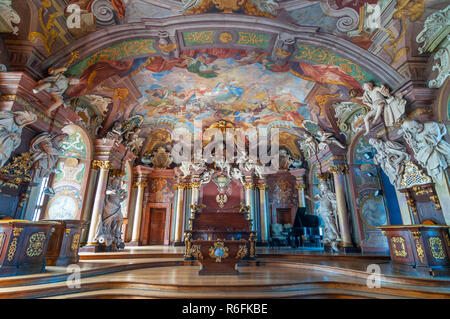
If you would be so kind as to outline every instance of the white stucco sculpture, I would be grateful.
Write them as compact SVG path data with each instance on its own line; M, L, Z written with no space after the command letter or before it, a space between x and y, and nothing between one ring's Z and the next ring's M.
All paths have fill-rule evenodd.
M64 104L63 95L70 85L74 85L79 84L80 80L76 78L69 78L64 75L64 72L67 71L67 67L62 67L60 68L51 68L48 70L49 76L39 81L33 91L34 94L44 91L48 92L52 97L54 103L50 105L46 112L48 116L51 116L51 113L60 106Z
M378 121L383 112L384 122L387 127L392 126L399 121L401 117L405 114L405 107L407 102L403 97L405 93L400 93L394 96L392 96L389 90L386 86L376 86L370 82L366 82L363 86L364 91L363 98L363 103L367 105L371 110L364 116L364 122L367 136L370 130L370 121L372 118L372 125Z
M410 160L410 155L406 151L406 149L403 145L396 142L388 141L384 142L380 139L370 139L369 142L375 149L377 153L375 154L374 159L374 163L380 166L388 177L392 185L399 189L404 171L406 162Z
M441 123L431 122L423 123L413 120L405 120L402 125L403 136L410 147L413 149L415 158L427 171L428 175L434 178L438 183L442 183L444 170L450 165L450 144L443 139L447 132L445 125Z
M36 178L42 178L49 177L52 172L55 172L57 162L59 157L62 153L62 149L60 147L61 142L66 139L67 135L63 134L58 135L46 133L42 133L36 137L31 141L30 148L31 153L33 161L33 168Z
M305 195L306 198L314 202L318 201L319 203L318 213L322 219L324 223L325 227L324 234L324 243L330 243L333 251L339 252L338 245L339 242L342 241L336 217L337 205L336 196L329 188L328 184L322 180L319 185L319 189L320 193L313 198L312 198L307 195Z
M0 167L4 166L4 164L8 161L10 157L12 152L21 144L21 140L22 130L25 126L31 124L37 120L37 116L31 112L23 111L25 112L19 111L15 112L5 111L0 111Z

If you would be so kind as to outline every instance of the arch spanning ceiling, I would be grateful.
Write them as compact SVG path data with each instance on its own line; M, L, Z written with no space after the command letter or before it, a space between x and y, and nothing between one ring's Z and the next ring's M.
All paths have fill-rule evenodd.
M232 122L238 127L279 127L283 129L281 143L295 155L299 155L298 139L305 120L316 122L326 130L338 132L332 117L325 107L332 100L350 100L352 91L361 92L362 82L371 81L386 84L395 90L407 82L395 69L354 41L347 34L359 21L358 10L366 3L376 3L375 0L354 1L348 6L337 0L332 7L327 0L313 1L293 0L279 1L278 16L269 18L244 14L240 11L230 14L220 13L214 8L203 14L183 16L183 1L138 0L134 1L93 0L88 10L95 11L95 2L115 7L115 25L97 27L96 31L78 35L67 45L54 46L50 55L35 67L44 75L49 67L59 66L69 59L72 52L79 51L80 55L66 74L80 78L81 83L66 90L66 96L74 102L79 115L87 96L107 97L112 100L104 119L100 137L118 120L124 120L135 115L144 116L142 135L147 139L143 149L149 151L159 144L170 143L166 133L177 127L183 127L192 132L195 119L207 126L222 119ZM103 114L104 102L102 108L91 113ZM89 118L89 112L82 110L84 118ZM70 3L81 3L76 0Z

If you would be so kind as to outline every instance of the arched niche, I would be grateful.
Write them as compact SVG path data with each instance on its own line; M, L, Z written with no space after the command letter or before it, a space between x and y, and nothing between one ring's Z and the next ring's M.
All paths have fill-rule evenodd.
M377 227L391 224L391 219L395 219L394 214L399 213L398 204L396 209L394 203L388 203L387 194L391 195L395 194L395 190L386 177L384 178L380 167L374 164L373 157L375 151L361 130L354 137L349 147L347 156L349 169L349 179L352 197L352 203L356 218L355 222L360 240L360 244L363 251L384 251L389 249L385 238ZM398 203L396 196L395 201Z
M92 158L92 141L86 131L82 127L71 124L62 129L64 133L68 134L67 139L61 143L62 155L60 156L56 165L57 171L51 177L49 185L55 193L49 198L45 212L44 219L83 219L83 215L87 190L89 183L90 173Z

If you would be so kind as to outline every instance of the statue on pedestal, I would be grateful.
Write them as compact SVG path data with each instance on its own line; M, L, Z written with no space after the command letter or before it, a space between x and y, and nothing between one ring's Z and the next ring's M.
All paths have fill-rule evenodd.
M445 124L433 122L422 123L412 120L405 120L402 125L402 129L404 137L409 146L413 149L416 160L427 170L428 175L434 178L438 183L442 183L444 170L450 165L450 144L446 142L443 138L447 133L447 130Z
M55 172L56 165L60 154L62 153L60 146L61 142L69 135L63 134L58 135L46 133L42 133L36 137L31 141L30 149L32 156L33 164L33 168L35 173L35 177L42 178L49 177L52 172Z
M108 250L116 250L123 249L125 245L122 238L122 233L123 215L121 209L121 203L127 198L127 192L121 186L121 176L113 176L111 179L107 188L106 193L105 205L103 211L101 220L99 224L96 239L100 244L106 246Z
M410 160L410 155L406 152L406 148L402 145L398 143L390 141L383 142L382 140L378 139L370 139L369 142L375 149L377 152L374 157L374 163L381 166L383 170L388 177L392 185L399 189L404 171L406 162Z
M21 144L21 139L22 131L23 127L33 123L37 120L37 116L31 112L23 111L25 112L19 111L15 112L5 111L0 111L0 167L4 166L4 164L8 161L10 157L12 152Z
M375 86L370 81L363 84L364 93L363 96L363 101L371 110L364 116L364 122L366 131L365 135L369 134L370 128L369 120L373 118L372 125L378 121L383 111L385 125L388 127L392 126L399 121L401 117L405 114L405 106L407 102L403 97L405 93L402 93L392 96L389 90L386 86Z
M339 242L342 241L340 234L339 229L336 218L336 214L337 206L336 196L329 188L328 184L323 180L321 180L319 186L320 193L313 198L312 198L307 195L304 196L309 200L314 202L318 201L319 203L318 213L322 219L324 223L325 227L324 234L324 243L330 243L333 251L339 252L338 245Z

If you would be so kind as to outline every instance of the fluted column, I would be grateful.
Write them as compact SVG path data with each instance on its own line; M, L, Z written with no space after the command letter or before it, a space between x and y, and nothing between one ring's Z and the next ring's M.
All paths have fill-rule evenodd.
M261 235L261 242L263 243L268 243L269 231L268 208L267 203L267 188L268 188L267 184L263 183L258 183L257 186L260 192L260 223L261 227L260 231Z
M343 165L338 165L336 166L331 166L328 171L333 174L335 189L337 205L337 213L339 221L340 230L342 241L343 247L348 247L352 246L349 223L348 214L345 197L345 189L343 173L347 173L347 168Z
M138 181L135 185L137 188L136 202L133 220L132 236L132 240L131 241L138 244L140 239L140 233L142 218L143 203L144 191L148 184L147 182L143 181Z
M185 183L178 183L176 186L178 194L177 200L175 227L175 236L174 240L175 244L179 244L182 243L183 235L183 216L184 190L187 186L187 184Z
M92 167L95 169L100 169L97 184L92 211L91 219L88 237L88 246L96 246L97 244L95 238L100 220L101 216L101 210L107 185L108 177L108 172L112 167L112 163L109 161L100 161L94 160Z

